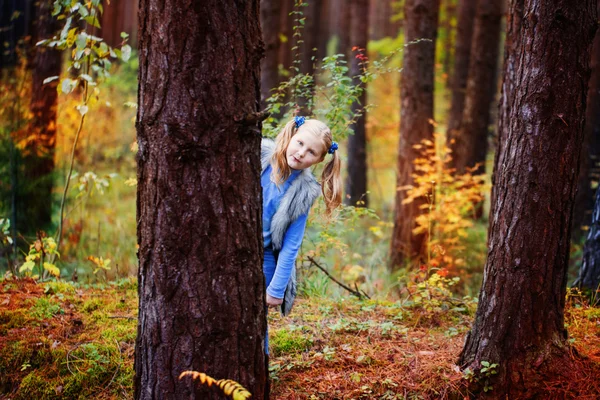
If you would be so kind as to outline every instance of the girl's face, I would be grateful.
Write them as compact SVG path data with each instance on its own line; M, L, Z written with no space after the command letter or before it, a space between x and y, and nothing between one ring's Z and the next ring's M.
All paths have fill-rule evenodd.
M295 170L299 170L308 168L322 161L325 154L325 145L322 140L308 130L302 130L293 136L286 150L286 159L289 167Z

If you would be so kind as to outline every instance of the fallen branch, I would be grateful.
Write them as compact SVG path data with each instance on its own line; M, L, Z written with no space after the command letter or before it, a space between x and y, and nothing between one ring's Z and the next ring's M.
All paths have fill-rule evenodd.
M339 281L334 277L324 268L315 261L311 256L307 256L307 259L314 265L326 274L327 277L352 294L352 295L356 296L361 300L365 297L369 299L371 298L365 292L358 289L355 283L356 290L349 287Z

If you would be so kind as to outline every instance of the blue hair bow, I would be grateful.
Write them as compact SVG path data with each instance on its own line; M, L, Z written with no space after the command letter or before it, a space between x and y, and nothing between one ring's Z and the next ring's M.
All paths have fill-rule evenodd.
M329 149L328 152L330 154L336 153L334 152L339 149L337 148L339 147L337 142L332 142L332 144Z
M305 123L305 117L303 116L298 116L294 117L294 119L295 123L297 129Z

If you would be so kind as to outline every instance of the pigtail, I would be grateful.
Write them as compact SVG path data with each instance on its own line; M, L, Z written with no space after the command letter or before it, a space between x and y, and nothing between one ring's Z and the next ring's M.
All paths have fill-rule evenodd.
M340 174L341 166L341 161L337 151L334 151L332 158L325 166L322 173L321 178L322 191L326 207L326 213L329 217L335 209L342 203L342 183Z
M291 169L287 162L286 154L287 148L295 132L296 128L295 122L293 119L286 124L281 132L277 136L275 141L276 145L270 164L272 168L272 177L277 186L282 185L291 174Z

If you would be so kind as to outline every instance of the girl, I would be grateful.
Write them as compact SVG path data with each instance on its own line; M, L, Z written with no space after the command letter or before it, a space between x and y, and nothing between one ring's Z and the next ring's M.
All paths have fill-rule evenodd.
M262 139L261 149L263 204L264 272L266 281L266 300L269 307L280 307L283 315L289 314L296 294L295 262L302 240L309 211L320 192L320 187L309 168L324 160L327 154L331 154L333 158L324 167L321 179L322 189L328 216L341 202L340 158L337 152L338 146L333 140L330 129L318 120L297 117L287 123L274 142L269 139Z

